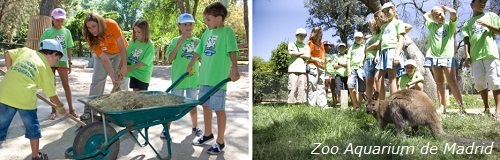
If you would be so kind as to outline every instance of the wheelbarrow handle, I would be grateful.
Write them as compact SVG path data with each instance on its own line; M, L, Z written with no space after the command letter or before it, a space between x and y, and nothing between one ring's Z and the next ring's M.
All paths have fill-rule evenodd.
M209 98L223 86L228 82L231 81L231 78L227 78L223 80L210 89L205 95L201 96L198 100L200 102L200 106L201 105L206 102Z
M167 92L169 92L182 81L185 77L189 75L189 72L186 72L184 73L176 80L170 85L165 92L169 93Z

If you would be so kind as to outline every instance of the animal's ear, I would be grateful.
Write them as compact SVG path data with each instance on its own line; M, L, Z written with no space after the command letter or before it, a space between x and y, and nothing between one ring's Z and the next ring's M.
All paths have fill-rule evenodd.
M367 101L368 100L368 96L367 98L366 94L363 93L362 96L364 101Z
M379 92L376 91L376 93L375 91L372 97L373 100L377 100L379 96Z

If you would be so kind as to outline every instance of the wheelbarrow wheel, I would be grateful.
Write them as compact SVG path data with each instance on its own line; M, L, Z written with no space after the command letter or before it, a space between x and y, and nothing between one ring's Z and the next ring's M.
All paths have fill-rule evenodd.
M75 155L82 155L91 153L104 147L103 144L105 143L104 130L102 123L98 122L94 122L82 128L77 134L74 140L73 145L74 151L73 151ZM89 159L116 159L119 153L120 141L118 140L111 144L108 149L99 154L94 157L90 157ZM112 137L118 133L108 124L106 124L106 130L108 141Z

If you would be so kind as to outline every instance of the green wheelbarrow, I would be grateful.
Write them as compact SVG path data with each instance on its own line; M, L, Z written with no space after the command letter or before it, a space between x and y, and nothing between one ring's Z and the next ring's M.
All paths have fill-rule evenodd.
M220 82L205 94L196 100L183 97L178 97L183 100L183 103L174 105L149 107L130 110L114 111L105 111L95 106L90 105L89 101L105 95L92 96L84 98L78 100L86 105L90 106L92 110L100 114L102 118L102 122L93 122L82 128L77 134L73 142L73 146L68 148L65 152L66 158L79 159L116 159L118 155L120 144L119 138L129 132L136 143L142 147L149 145L156 154L158 159L163 159L156 149L149 143L148 132L149 127L162 124L164 128L168 128L167 123L180 119L198 105L202 104L206 101L217 91L228 82L231 81L229 77ZM147 91L138 93L155 95L159 94L163 95L176 96L168 93L171 90L187 76L189 72L186 72L169 87L165 92L159 91ZM171 150L171 140L169 130L164 130L166 132L168 155L166 159L170 159L172 155ZM145 143L141 144L132 132L134 130L138 132L140 136L145 139ZM109 123L125 128L117 132ZM144 128L144 134L141 132ZM92 122L94 116L92 114Z

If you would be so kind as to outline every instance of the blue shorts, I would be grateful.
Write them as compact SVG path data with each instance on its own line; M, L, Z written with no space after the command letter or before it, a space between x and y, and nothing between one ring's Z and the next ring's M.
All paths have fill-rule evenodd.
M373 78L375 75L376 71L375 67L376 65L374 59L366 59L364 65L364 73L365 77Z
M41 127L38 120L37 115L37 110L25 110L14 108L5 104L1 103L0 104L0 114L1 112L0 121L0 141L5 141L7 135L8 129L11 123L16 112L19 112L21 118L23 122L25 129L25 137L29 139L37 139L41 138Z
M206 102L201 105L204 106L209 106L211 110L216 111L220 111L225 110L226 94L226 90L224 90L220 89L211 96ZM213 88L212 86L202 85L200 86L199 97L200 97L206 94L209 90Z
M399 58L399 63L398 65L394 65L394 62L393 62L395 54L395 50L394 48L391 48L383 50L379 56L379 62L376 66L376 69L381 70L393 69L398 70L403 68L403 65L405 61L405 57L403 52L399 53L398 53L400 57Z
M171 94L183 97L189 98L195 100L197 100L198 90L193 88L189 88L185 89L173 89L171 90Z
M458 66L457 62L455 58L438 58L426 57L424 63L424 67L429 67L427 68L434 67L440 67L453 68L457 68Z
M357 92L365 92L366 86L365 82L360 76L357 72L358 69L354 69L351 71L351 75L352 76L348 77L347 84L348 89L354 89L357 85Z

